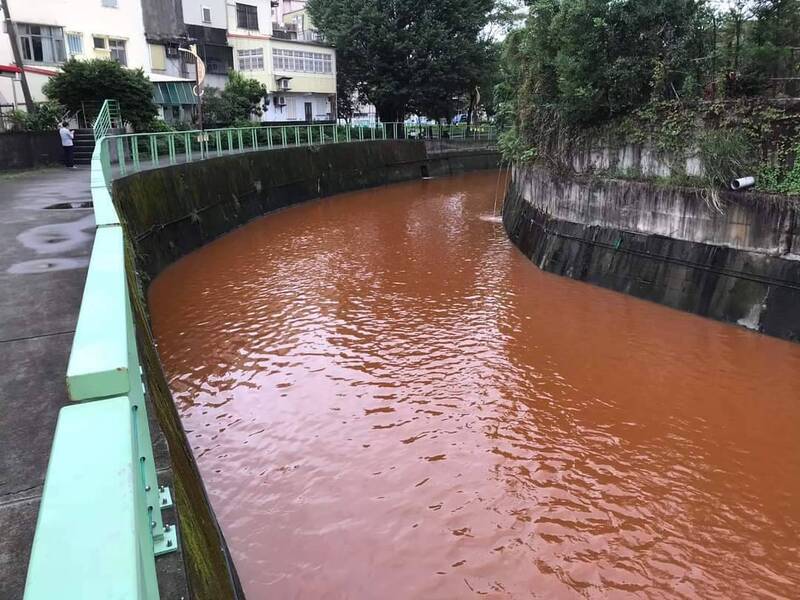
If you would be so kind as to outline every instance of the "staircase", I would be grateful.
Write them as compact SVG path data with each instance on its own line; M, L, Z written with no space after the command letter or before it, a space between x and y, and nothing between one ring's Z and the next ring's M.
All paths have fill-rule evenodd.
M92 128L81 128L75 130L73 142L74 144L74 161L76 165L90 165L92 156L95 145L94 133Z

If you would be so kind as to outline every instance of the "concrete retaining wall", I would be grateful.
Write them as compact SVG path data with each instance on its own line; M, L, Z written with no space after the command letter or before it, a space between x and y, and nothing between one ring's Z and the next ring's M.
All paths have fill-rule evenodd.
M57 163L62 160L62 149L58 132L17 132L0 134L0 170L24 169Z
M686 311L732 323L791 340L800 340L800 269L797 234L800 217L798 206L785 198L758 194L722 194L727 209L721 214L709 207L701 190L663 187L645 183L574 177L558 177L539 167L516 168L504 207L503 222L512 241L542 269L595 284Z
M166 266L181 256L265 213L307 200L349 191L419 178L426 175L436 176L495 167L500 159L496 152L487 150L455 151L429 157L422 141L381 141L290 148L233 155L142 172L115 181L113 191L114 201L136 248L137 266L146 280L153 278Z

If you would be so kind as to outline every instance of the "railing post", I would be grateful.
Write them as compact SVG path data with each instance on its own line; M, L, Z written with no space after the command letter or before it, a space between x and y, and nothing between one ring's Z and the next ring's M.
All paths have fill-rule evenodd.
M118 136L116 140L117 156L118 162L120 169L120 174L124 176L126 173L126 163L124 153L124 146L123 139Z
M158 161L157 140L157 136L152 133L149 137L151 156L151 162L153 166L158 166L159 162Z
M191 137L191 133L187 132L184 134L185 154L187 163L192 161L192 150Z
M138 136L134 135L131 139L132 160L134 171L140 171L140 165L138 145Z
M168 144L169 160L170 164L174 164L177 162L176 159L175 143L174 134L169 133L168 136Z

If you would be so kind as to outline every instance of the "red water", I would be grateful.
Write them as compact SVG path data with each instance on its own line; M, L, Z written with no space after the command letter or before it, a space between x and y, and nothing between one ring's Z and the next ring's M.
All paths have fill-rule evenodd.
M498 175L496 171L374 189L309 203L260 219L177 262L152 284L150 302L160 352L185 426L249 598L557 598L590 597L709 598L799 597L800 591L800 347L540 271L509 243L500 224L490 221Z

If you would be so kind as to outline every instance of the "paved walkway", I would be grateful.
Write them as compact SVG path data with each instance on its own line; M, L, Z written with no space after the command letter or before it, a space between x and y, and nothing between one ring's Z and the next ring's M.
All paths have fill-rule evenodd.
M10 175L0 173L0 357L0 540L0 598L7 600L22 598L30 551L58 410L68 402L65 384L66 368L92 244L94 221L90 201L88 166L71 171L59 167ZM180 554L174 553L157 559L162 599L187 597ZM169 462L162 439L156 439L157 464L161 478L170 479Z

